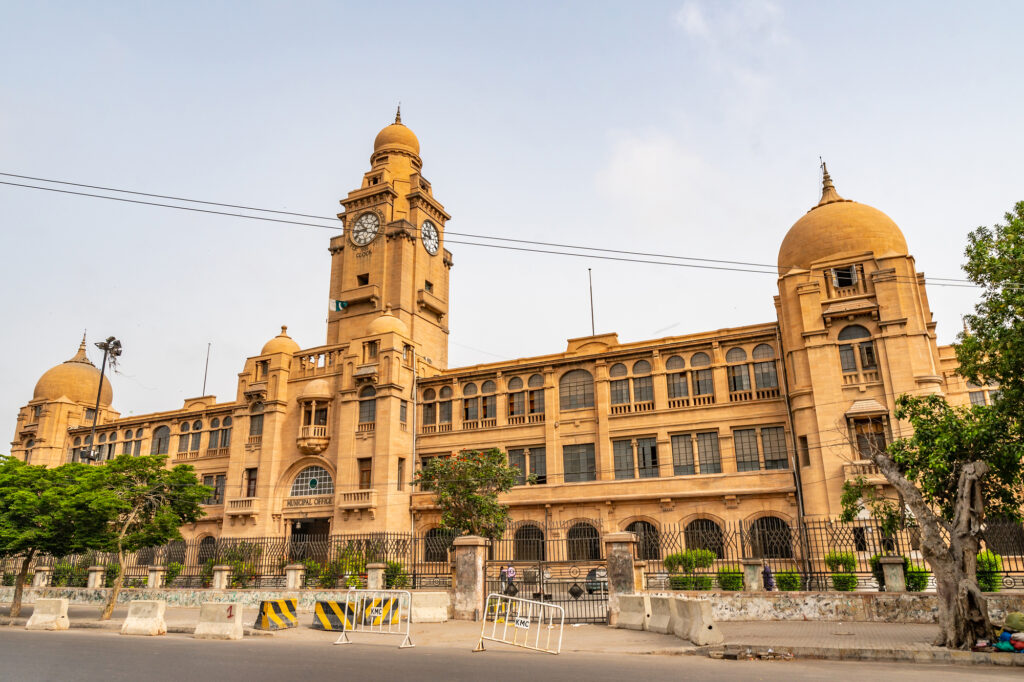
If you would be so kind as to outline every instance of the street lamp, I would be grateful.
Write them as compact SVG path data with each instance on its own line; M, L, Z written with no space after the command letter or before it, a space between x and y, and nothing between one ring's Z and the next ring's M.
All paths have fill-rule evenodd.
M103 360L101 366L101 372L94 411L92 427L89 446L89 452L87 458L91 461L96 461L98 458L98 452L95 447L96 439L96 429L98 418L105 368L109 355L112 366L116 365L116 358L120 356L122 351L121 342L111 335L105 341L97 342L95 345L104 351Z

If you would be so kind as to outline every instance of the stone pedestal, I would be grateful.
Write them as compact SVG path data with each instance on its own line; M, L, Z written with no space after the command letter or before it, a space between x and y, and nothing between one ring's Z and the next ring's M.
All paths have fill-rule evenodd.
M904 558L900 556L879 557L879 562L883 571L886 592L906 592L905 576L903 571L904 567Z
M97 589L105 586L105 567L101 566L90 566L88 570L87 588L92 589Z
M161 589L164 585L164 580L167 568L164 566L154 565L148 567L147 584L147 588L152 589Z
M741 562L743 569L744 591L759 592L764 591L763 576L763 563L761 559L743 559Z
M367 566L367 589L374 590L381 590L385 589L385 575L386 563L369 563Z
M455 620L477 621L483 617L484 601L486 596L485 587L485 562L489 540L478 536L464 536L455 539L453 544L455 552L454 598L453 613Z
M222 590L227 589L230 583L230 578L232 570L232 567L228 565L215 565L212 570L212 589Z
M291 590L298 590L304 588L306 566L302 564L290 564L285 566L286 580L286 589Z
M33 587L47 587L50 583L52 569L49 567L39 567L35 569L32 584Z
M636 535L631 532L608 533L603 537L605 549L608 590L608 625L616 626L620 609L619 596L636 594L638 590L642 588L642 576L638 585L634 560L634 547L636 543Z

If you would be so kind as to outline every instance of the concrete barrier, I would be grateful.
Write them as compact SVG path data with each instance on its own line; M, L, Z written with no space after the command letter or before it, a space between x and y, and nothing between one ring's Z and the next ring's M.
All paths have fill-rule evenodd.
M724 637L712 619L711 612L711 607L708 602L682 598L677 598L674 605L677 613L677 618L674 622L673 632L679 637L687 640L697 646L720 644L724 642Z
M243 636L243 605L211 602L206 602L201 605L199 620L194 632L194 638L203 639L232 640L240 640Z
M60 599L37 599L33 608L33 612L26 625L26 630L46 630L53 631L69 629L68 607L69 603L68 599L58 598Z
M121 635L135 635L150 636L163 635L167 633L165 618L166 602L161 600L135 600L130 603L128 614L121 628Z
M451 601L449 593L445 591L411 591L411 608L410 615L412 623L440 623L447 622L450 616L451 606Z
M678 619L677 610L674 608L676 599L668 596L650 596L650 617L648 623L648 629L653 632L664 634L673 634L674 620Z
M615 627L634 630L648 630L650 615L650 601L647 595L625 595L619 595L619 610L618 619Z

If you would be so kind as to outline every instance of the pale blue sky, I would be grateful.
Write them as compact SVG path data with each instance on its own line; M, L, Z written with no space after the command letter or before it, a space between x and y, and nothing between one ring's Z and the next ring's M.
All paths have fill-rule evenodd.
M456 231L773 264L785 230L819 199L818 155L825 156L840 194L884 210L902 227L920 269L932 276L959 277L965 234L978 224L993 224L1024 194L1020 173L1024 7L1017 3L861 2L683 2L616 3L10 2L0 2L0 171L330 216L366 171L373 138L402 100L403 119L420 137L424 170ZM58 195L0 185L2 277L0 356L0 452L39 375L74 352L84 327L93 341L113 333L125 342L120 376L114 376L114 406L126 415L176 407L201 392L205 344L213 342L208 392L232 400L241 364L284 324L304 348L324 343L330 232ZM590 333L585 268L593 267L597 328L630 340L773 320L774 276L649 266L518 253L453 244L451 366L564 350L566 338ZM971 289L930 287L941 342L950 342L977 293Z

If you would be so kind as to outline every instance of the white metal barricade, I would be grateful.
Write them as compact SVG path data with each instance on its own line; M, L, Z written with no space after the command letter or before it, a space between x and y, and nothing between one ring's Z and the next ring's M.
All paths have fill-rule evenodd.
M487 598L485 613L479 641L475 651L484 651L484 640L497 642L557 655L560 651L564 624L564 607L552 604L491 593ZM552 644L557 630L557 640Z
M360 632L401 635L405 637L398 648L414 647L410 636L411 594L407 590L358 590L352 589L345 593L344 597L333 602L340 609L341 634L335 644L352 643L348 636L348 632Z

